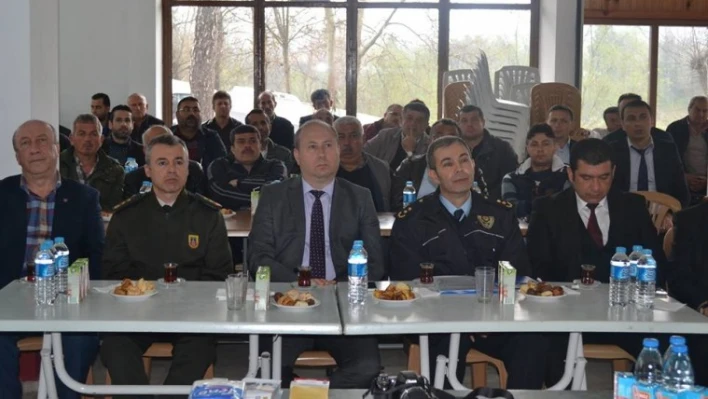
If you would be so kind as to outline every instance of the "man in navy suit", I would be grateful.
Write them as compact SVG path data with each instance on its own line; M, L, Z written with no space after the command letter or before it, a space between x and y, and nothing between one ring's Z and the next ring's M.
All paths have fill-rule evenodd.
M62 236L70 250L70 263L79 258L89 258L90 276L94 278L100 277L102 251L104 242L104 227L100 216L99 195L95 189L71 180L62 180L57 169L59 146L56 130L48 123L37 120L31 120L22 124L15 132L12 137L16 158L23 171L20 175L10 176L0 181L0 250L5 259L0 272L0 289L27 274L27 262L33 261L32 257L37 247L42 241ZM65 333L63 337L64 364L71 377L80 382L85 381L89 369L96 357L99 341L96 333ZM19 353L17 342L21 337L37 333L0 333L0 398L22 398L22 390L19 378ZM70 390L57 379L56 384L59 398L80 398L79 394ZM28 313L34 312L34 308L27 308Z

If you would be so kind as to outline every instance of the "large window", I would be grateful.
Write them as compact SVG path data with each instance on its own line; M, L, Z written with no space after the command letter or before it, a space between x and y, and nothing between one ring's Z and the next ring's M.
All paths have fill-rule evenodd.
M357 114L364 123L378 119L390 103L405 103L415 98L423 100L431 109L434 119L439 115L440 77L445 70L473 67L471 51L485 51L489 58L491 72L504 65L529 65L533 41L531 22L539 0L339 0L317 3L307 1L241 0L210 1L203 7L198 0L163 0L164 48L164 69L165 112L173 115L175 102L191 93L201 100L206 118L211 116L211 95L216 89L230 92L233 100L232 115L239 119L252 108L256 94L265 89L277 91L278 113L296 123L300 116L311 113L310 94L314 89L327 88L332 94L337 114Z

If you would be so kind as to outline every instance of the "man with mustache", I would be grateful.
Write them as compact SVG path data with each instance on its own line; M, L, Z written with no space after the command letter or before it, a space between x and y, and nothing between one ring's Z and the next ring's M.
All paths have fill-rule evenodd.
M337 119L334 123L334 128L337 133L340 152L340 164L337 176L365 188L369 189L377 212L386 212L390 210L390 197L391 179L388 165L384 162L363 151L363 128L359 120L352 116L344 116Z
M258 97L258 107L268 116L271 126L271 139L276 143L292 151L293 147L294 133L294 126L289 120L275 114L275 108L277 107L277 103L274 92L268 91L263 91Z
M263 158L261 151L261 139L259 130L250 125L242 125L233 130L231 137L230 154L214 161L210 166L207 172L209 187L210 197L226 208L236 210L251 207L251 191L274 181L285 179L286 173L284 164L278 160Z
M274 159L283 162L286 168L286 175L293 170L294 162L291 151L285 147L274 142L271 137L271 122L264 110L258 109L254 109L247 114L245 118L246 123L258 129L260 133L261 141L261 153L265 159Z
M226 149L218 133L201 125L201 111L199 101L194 97L184 97L178 104L176 114L178 125L172 127L172 132L186 143L189 155L189 159L201 163L204 170L208 170L209 165L216 159L226 156Z
M110 157L117 160L119 164L124 165L129 157L135 159L138 165L141 166L145 164L143 148L142 145L135 141L130 137L133 127L132 115L129 107L125 105L118 105L112 109L108 123L110 133L103 141L102 150L107 153Z
M426 154L430 178L439 186L435 193L418 200L398 213L391 233L391 258L396 260L391 267L390 278L396 280L412 280L420 276L420 262L430 262L434 264L434 275L473 275L477 266L496 266L502 260L511 262L520 276L530 275L530 266L516 217L510 204L499 200L495 202L473 191L475 163L470 150L462 138L454 136L444 136L431 143ZM483 335L475 334L472 339L465 337L461 339L456 372L459 380L463 380L466 365L465 358L470 348L474 348L488 355L503 360L509 373L508 389L541 389L544 380L546 341L540 334L514 334L499 333ZM434 364L438 355L448 353L449 334L431 334L429 338L430 364Z
M97 117L91 114L82 114L75 119L70 137L72 147L62 152L60 156L60 173L62 178L74 180L91 186L99 191L101 208L105 211L109 211L122 200L123 192L124 170L115 159L109 157L101 148L103 137L101 133L102 127Z

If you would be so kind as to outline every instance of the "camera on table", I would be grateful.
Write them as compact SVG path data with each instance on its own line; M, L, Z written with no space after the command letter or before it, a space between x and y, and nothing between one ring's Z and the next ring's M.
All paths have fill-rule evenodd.
M400 371L397 376L390 376L382 371L372 382L370 393L374 399L429 399L434 398L431 392L431 388L426 378L418 375L412 371Z

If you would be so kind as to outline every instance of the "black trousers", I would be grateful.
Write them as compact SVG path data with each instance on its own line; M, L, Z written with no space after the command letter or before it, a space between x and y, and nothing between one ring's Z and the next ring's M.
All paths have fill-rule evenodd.
M377 338L369 336L282 336L282 386L287 388L292 380L294 364L301 353L310 350L328 351L337 363L337 367L330 377L330 389L357 389L369 388L372 380L380 373L381 363Z
M456 375L459 381L463 382L466 369L466 356L470 349L475 349L487 355L503 361L508 373L507 389L541 389L543 384L548 346L548 340L540 334L530 333L495 333L486 335L474 334L474 343L468 334L461 334ZM435 379L435 372L436 360L438 355L448 356L449 350L450 334L429 334L429 356L431 379L431 384ZM451 389L449 383L445 379L445 389ZM416 343L418 339L416 335L414 339Z
M190 385L196 380L202 379L209 365L214 363L216 355L216 346L214 338L211 336L196 334L108 334L103 336L103 341L100 351L101 359L111 376L112 384L117 385L149 385L149 381L143 367L142 357L146 350L155 342L168 342L173 345L172 360L168 374L164 382L165 385ZM152 396L133 396L137 398L152 398ZM161 396L163 397L182 398L184 396Z

